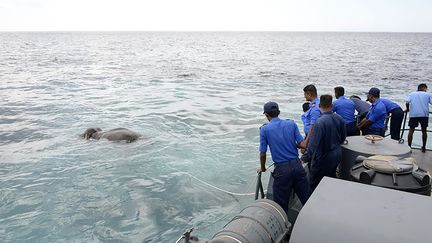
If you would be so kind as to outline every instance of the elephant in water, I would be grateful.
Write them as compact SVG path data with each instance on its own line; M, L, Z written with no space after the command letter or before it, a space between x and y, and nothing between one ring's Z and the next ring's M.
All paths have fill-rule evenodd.
M106 139L110 141L120 141L125 140L123 141L131 142L137 140L141 135L128 129L124 128L117 128L104 132L99 128L88 128L81 136L81 137L88 140L89 139L94 139L98 140L102 138L102 139Z

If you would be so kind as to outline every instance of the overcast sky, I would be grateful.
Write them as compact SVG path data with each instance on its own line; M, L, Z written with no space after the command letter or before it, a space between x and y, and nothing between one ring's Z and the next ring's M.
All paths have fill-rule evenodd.
M432 32L432 0L0 0L0 31L58 31L81 30L87 31L96 30L107 31L111 30L132 31L136 30L149 31L234 31L238 30L249 31L377 31L404 32Z

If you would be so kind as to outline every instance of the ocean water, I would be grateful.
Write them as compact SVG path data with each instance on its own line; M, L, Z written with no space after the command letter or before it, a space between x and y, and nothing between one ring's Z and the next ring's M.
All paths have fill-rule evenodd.
M373 33L229 32L178 32L60 33L12 33L0 33L0 242L173 242L187 229L194 227L199 236L209 238L246 205L253 201L253 195L231 195L208 186L205 182L227 191L246 194L254 191L258 164L258 128L265 122L261 106L270 99L279 103L282 118L294 119L301 129L301 105L304 101L302 89L306 84L316 84L319 94L332 94L333 86L344 85L347 95L363 95L371 86L381 88L382 95L404 105L404 98L422 82L432 85L432 34ZM144 138L132 144L81 140L78 135L91 126L106 130L123 126L142 134Z

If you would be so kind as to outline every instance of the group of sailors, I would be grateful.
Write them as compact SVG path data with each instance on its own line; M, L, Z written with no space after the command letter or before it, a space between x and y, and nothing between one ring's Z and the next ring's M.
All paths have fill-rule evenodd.
M270 101L265 104L263 113L270 122L260 128L260 162L259 173L266 171L266 152L269 147L275 167L272 176L274 180L273 187L273 199L288 213L289 195L293 189L303 205L324 176L335 177L337 168L342 159L342 152L341 145L345 140L347 136L366 135L370 134L384 136L387 117L390 113L390 133L391 139L400 140L401 127L404 116L404 112L398 104L388 99L380 98L380 89L373 87L368 91L366 102L357 96L345 97L345 89L340 86L334 88L335 101L331 95L321 95L319 99L315 85L308 85L303 88L305 98L307 102L302 105L304 113L301 118L304 126L305 139L301 134L295 121L279 119L280 112L278 103ZM414 130L420 124L422 129L423 139L422 153L426 151L427 131L429 112L429 104L432 104L432 95L428 93L426 84L420 84L417 91L409 94L406 100L406 111L410 113L408 140L408 145L411 146ZM307 163L309 173L307 174L302 163ZM298 149L301 149L302 155L299 159Z

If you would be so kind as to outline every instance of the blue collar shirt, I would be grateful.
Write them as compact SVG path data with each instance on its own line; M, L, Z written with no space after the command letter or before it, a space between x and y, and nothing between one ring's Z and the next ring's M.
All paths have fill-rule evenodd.
M400 108L400 106L396 103L390 100L382 98L380 98L381 102L385 105L387 113L388 113L397 108Z
M385 106L381 100L382 99L379 99L372 103L370 111L366 114L366 119L372 122L372 123L369 128L378 129L384 128L385 124L386 114L387 116L387 111Z
M267 125L261 127L260 132L260 142L259 151L262 153L266 153L269 146L272 158L275 163L280 163L289 161L298 158L298 151L297 146L303 139L295 122L291 120L282 120L276 117L271 120Z
M319 108L319 100L320 99L316 98L310 103L310 109L305 113L306 121L310 124L308 125L313 126L317 120L321 115L321 112Z
M346 124L348 124L356 121L354 113L355 113L355 105L353 101L349 99L347 99L343 96L341 96L333 102L333 111L342 117Z

